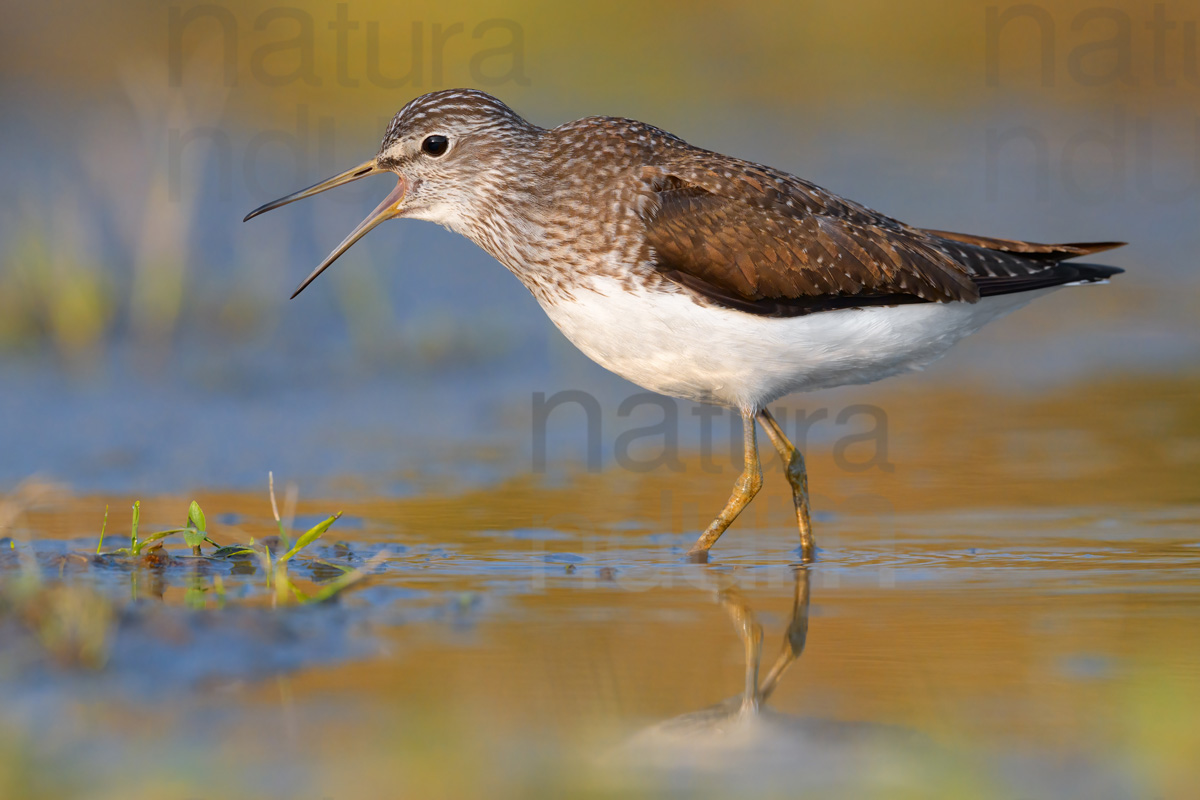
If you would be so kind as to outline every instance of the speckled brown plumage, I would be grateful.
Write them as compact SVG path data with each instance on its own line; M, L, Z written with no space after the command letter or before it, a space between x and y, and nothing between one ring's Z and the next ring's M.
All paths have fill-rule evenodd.
M648 168L659 199L658 209L649 219L646 231L657 268L670 278L706 296L748 312L785 316L864 305L930 301L976 301L981 297L1015 289L1019 283L1042 286L1082 279L1079 271L1055 269L1062 259L1117 246L1113 243L1047 246L917 229L839 197L819 187L776 170L689 147L668 157L661 166Z
M423 95L397 114L384 139L379 159L397 166L400 159L389 154L415 132L470 125L488 175L485 190L491 202L464 216L467 234L518 275L542 301L571 297L571 285L581 273L615 275L690 293L697 299L756 314L790 316L840 308L920 302L976 302L981 296L1110 276L1113 268L1060 268L1060 261L1115 246L1119 243L1044 245L914 228L782 171L691 146L678 137L639 121L612 117L588 117L547 130L528 123L495 98L469 89ZM497 144L513 150L502 156Z
M652 392L735 408L743 415L745 466L732 497L690 552L702 557L761 487L755 427L761 424L781 457L793 494L804 561L814 557L804 459L766 408L769 403L792 392L869 382L926 366L963 337L1024 304L1039 289L1106 278L1122 270L1067 260L1117 246L1116 242L1050 245L914 228L779 170L694 147L673 135L636 120L593 116L545 130L524 120L496 98L470 89L433 92L411 101L393 119L374 160L255 210L249 217L344 183L386 171L397 183L383 201L302 283L297 293L364 234L386 219L405 217L437 222L470 238L516 274L562 333L597 363Z

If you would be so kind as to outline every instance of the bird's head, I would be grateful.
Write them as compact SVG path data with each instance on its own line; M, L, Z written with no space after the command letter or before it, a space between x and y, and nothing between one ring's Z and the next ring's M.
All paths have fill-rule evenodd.
M432 221L463 233L469 227L481 202L494 198L501 186L513 180L512 148L531 147L542 130L526 122L499 100L483 92L462 89L433 92L414 99L393 117L375 158L313 186L261 206L246 216L246 221L264 212L371 175L390 173L397 177L396 186L382 201L295 290L294 297L365 234L387 219L406 217Z

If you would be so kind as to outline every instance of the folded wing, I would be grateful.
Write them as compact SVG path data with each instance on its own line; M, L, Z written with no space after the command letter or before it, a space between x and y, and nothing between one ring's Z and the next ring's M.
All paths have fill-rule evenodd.
M667 278L719 304L758 315L795 316L826 310L920 302L974 302L983 296L1106 277L1118 269L1097 277L1080 265L1059 265L1065 259L1114 247L1120 243L1045 245L914 228L830 193L795 176L703 151L691 151L643 171L648 202L645 206L646 233L656 269Z

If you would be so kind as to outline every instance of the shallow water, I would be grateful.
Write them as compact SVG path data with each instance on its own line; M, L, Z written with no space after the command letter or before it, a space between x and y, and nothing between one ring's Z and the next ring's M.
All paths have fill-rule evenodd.
M692 452L681 457L684 471L569 470L559 479L526 474L467 490L300 501L293 527L300 531L336 509L346 512L311 553L332 565L368 566L371 577L328 603L302 606L267 589L261 564L197 561L177 542L169 565L133 566L92 558L104 506L109 505L107 550L127 535L128 497L46 494L24 511L9 502L11 547L4 554L6 648L0 656L0 735L7 796L75 792L92 796L303 797L619 794L930 797L1189 797L1197 778L1195 708L1200 707L1200 502L1195 481L1193 384L1181 379L1156 388L1155 418L1169 420L1169 439L1138 439L1149 423L1127 396L1121 413L1063 403L1054 395L1002 400L1031 429L1075 430L1068 449L999 429L965 437L949 412L965 395L889 396L890 421L905 433L891 453L896 468L850 471L825 445L810 448L820 558L799 571L783 481L772 465L763 494L721 541L709 566L683 562L698 520L720 499L734 473L726 459L707 471ZM201 494L213 538L224 544L273 534L270 504L264 493ZM11 592L35 566L48 593L39 607L77 621L74 634L48 638L29 613L16 613ZM142 531L179 524L186 498L142 497ZM742 709L781 654L795 656L758 712ZM335 567L300 559L290 574L309 593L339 573ZM1144 451L1174 443L1174 462ZM757 679L747 677L747 661L761 658Z
M877 3L845 15L837 4L742 4L735 14L656 3L598 16L583 4L506 3L504 17L470 2L432 11L423 4L337 4L300 3L282 10L206 4L182 9L189 33L173 46L176 14L150 13L139 4L14 6L0 34L0 674L0 797L249 798L680 796L1195 798L1200 780L1200 402L1200 241L1194 49L1165 30L1194 28L1196 13L1168 4L1105 3L1118 37L1085 24L1096 8ZM247 210L368 158L397 107L441 84L487 86L539 125L602 112L643 118L702 146L782 168L914 225L1039 241L1129 240L1100 261L1127 268L1111 285L1062 290L973 335L925 373L784 402L776 412L808 458L820 560L798 572L791 506L777 463L766 458L766 488L701 567L681 558L739 473L740 426L686 404L656 404L570 347L515 278L464 238L414 219L379 227L293 303L284 298L390 188L370 180L243 224ZM141 500L143 532L180 525L194 496L223 545L277 534L265 486L272 469L292 536L340 509L345 515L288 570L296 588L270 585L261 561L196 558L175 537L149 562L94 554L107 507L107 551L128 540L130 505ZM265 24L279 10L309 29L317 79L287 78L290 21ZM494 47L493 21L521 31L520 69L498 83ZM306 602L346 570L369 574L328 603ZM370 78L371 37L382 31L382 82ZM539 397L576 397L539 423Z

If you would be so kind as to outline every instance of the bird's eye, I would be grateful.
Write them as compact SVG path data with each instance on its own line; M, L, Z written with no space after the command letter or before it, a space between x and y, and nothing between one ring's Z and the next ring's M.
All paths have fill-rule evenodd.
M422 151L432 156L440 156L445 153L449 146L449 142L448 138L442 135L432 135L425 138L421 147Z

